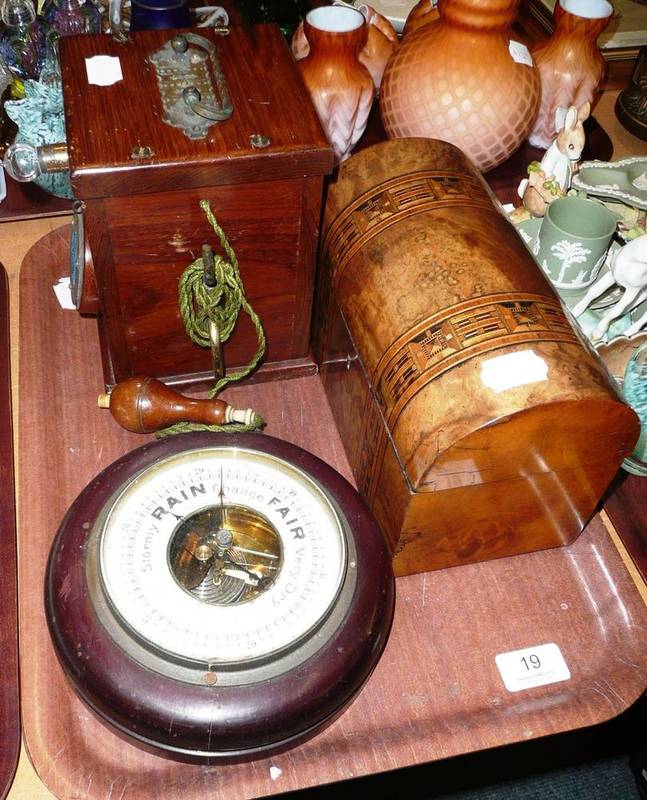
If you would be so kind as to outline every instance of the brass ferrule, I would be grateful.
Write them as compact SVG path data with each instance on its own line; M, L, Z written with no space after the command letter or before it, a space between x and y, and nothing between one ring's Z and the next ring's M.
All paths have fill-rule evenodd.
M38 146L38 156L39 164L43 173L63 172L69 169L69 154L66 144L62 143L49 144Z

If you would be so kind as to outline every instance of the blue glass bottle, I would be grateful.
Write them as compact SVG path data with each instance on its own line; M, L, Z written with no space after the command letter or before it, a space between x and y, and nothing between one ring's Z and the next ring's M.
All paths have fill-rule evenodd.
M131 0L131 15L130 30L134 31L181 28L190 27L192 24L189 7L188 0Z
M622 465L626 470L638 475L647 475L647 343L643 343L635 350L626 367L622 389L622 393L627 401L638 415L641 425L641 433L632 454Z

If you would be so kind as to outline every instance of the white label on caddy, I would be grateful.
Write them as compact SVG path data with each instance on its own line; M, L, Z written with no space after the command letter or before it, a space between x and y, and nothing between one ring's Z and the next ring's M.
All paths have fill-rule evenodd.
M568 680L571 676L569 669L557 644L549 643L533 647L499 654L494 658L506 688L509 692L515 692L535 687Z

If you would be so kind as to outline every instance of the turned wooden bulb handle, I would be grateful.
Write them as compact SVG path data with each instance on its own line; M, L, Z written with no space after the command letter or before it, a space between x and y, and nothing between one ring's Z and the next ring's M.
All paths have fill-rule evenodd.
M117 384L110 394L100 395L98 402L100 407L109 408L113 417L117 423L127 430L138 433L151 433L179 422L186 422L210 425L223 425L233 422L251 424L256 414L250 409L236 409L220 399L193 399L180 394L155 378L144 376L135 376Z

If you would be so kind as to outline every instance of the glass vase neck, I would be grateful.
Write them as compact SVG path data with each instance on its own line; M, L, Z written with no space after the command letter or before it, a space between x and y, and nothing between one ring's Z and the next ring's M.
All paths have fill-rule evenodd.
M333 49L358 54L366 44L368 32L364 16L354 8L343 6L326 6L315 9L307 14L304 23L304 32L311 49L320 48Z
M515 20L518 12L519 0L439 0L438 7L441 21L461 27L485 30L495 30L508 28Z
M36 19L36 12L32 0L4 0L0 9L0 16L4 24L9 28L15 28L26 27L32 24Z
M610 22L612 9L609 3L605 3L611 10L607 16L586 16L582 14L576 14L570 9L575 7L574 3L570 4L559 2L555 5L554 16L554 36L564 37L573 35L579 38L596 41L601 32L605 29ZM585 3L581 2L578 5L584 9ZM598 7L602 4L598 2L591 5Z
M56 7L62 10L68 11L77 10L84 5L85 0L55 0Z
M572 15L590 20L607 20L613 13L613 7L608 0L559 0L555 7L555 13L560 8Z
M321 31L331 33L346 33L363 27L365 20L363 15L356 8L346 5L335 5L331 6L324 6L313 9L306 16L305 20L307 24Z

